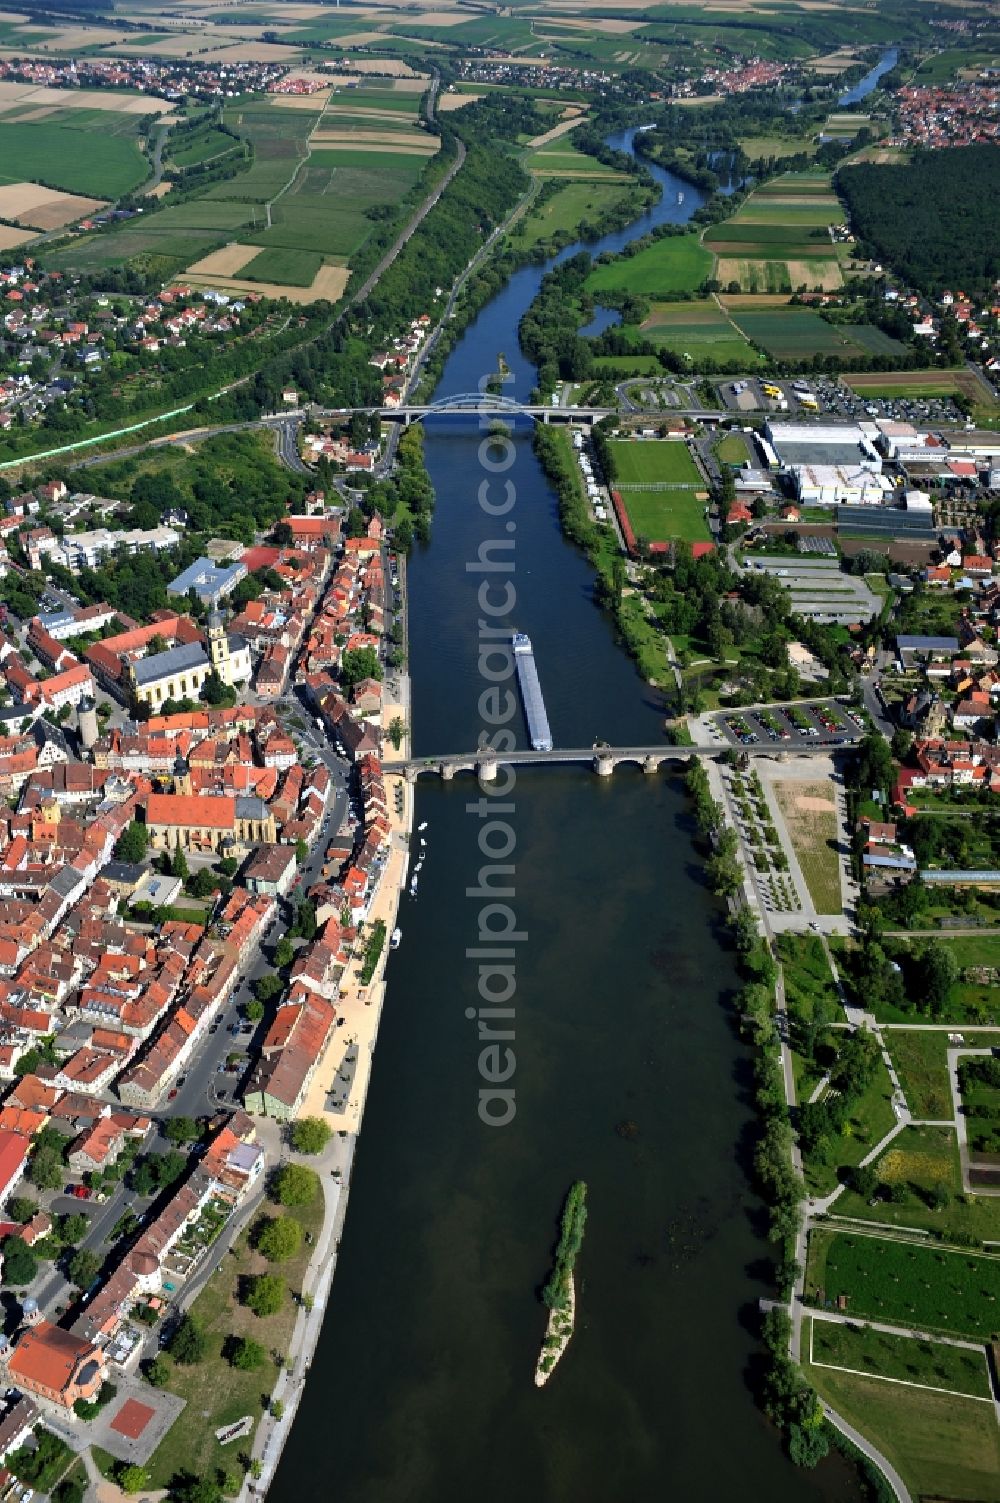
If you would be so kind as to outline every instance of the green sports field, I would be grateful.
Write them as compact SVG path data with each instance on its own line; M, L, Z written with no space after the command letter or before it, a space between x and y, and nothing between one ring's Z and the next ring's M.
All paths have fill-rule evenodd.
M652 542L678 540L694 542L711 540L711 533L704 516L706 502L689 489L679 489L674 491L644 492L623 492L622 498L637 538L642 537Z
M612 441L609 446L613 456L617 482L624 485L632 483L657 483L701 487L704 482L685 444L679 440L620 440Z

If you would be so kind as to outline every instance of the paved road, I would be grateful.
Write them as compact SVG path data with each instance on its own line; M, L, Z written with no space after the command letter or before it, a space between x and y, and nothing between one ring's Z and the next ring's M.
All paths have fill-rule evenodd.
M860 681L864 705L873 723L886 738L890 738L896 728L887 714L882 700L875 688L875 679L870 676L863 676Z

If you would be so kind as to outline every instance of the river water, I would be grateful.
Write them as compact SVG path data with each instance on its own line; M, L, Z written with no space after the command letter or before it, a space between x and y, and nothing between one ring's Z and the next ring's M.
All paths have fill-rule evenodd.
M477 1027L465 1012L478 1006L475 948L484 900L467 897L482 864L476 785L468 778L418 783L416 819L429 825L419 898L403 897L401 949L390 957L387 996L336 1276L311 1376L270 1496L278 1503L296 1503L319 1492L347 1503L631 1503L747 1497L780 1503L856 1497L854 1479L836 1462L808 1474L793 1469L753 1401L755 1301L770 1292L762 1209L745 1174L751 1116L747 1056L733 1033L727 1002L737 980L700 867L680 786L625 769L602 781L588 771L551 768L520 773L502 812L515 840L512 908L525 938L516 945L514 1120L502 1129L480 1121ZM517 422L511 468L515 502L503 521L488 518L476 500L484 472L477 420L436 418L427 427L426 461L438 495L432 541L410 561L409 600L414 743L418 754L471 749L480 730L476 574L467 570L485 539L514 543L516 604L506 623L530 633L556 745L660 742L663 707L637 674L592 598L592 569L560 534L555 499L530 450L530 428ZM531 1382L546 1317L537 1292L547 1275L562 1199L574 1178L588 1181L589 1222L578 1267L579 1319L571 1347L544 1392ZM474 390L503 352L513 377L505 392L526 398L535 373L517 349L516 326L546 267L523 268L470 326L448 360L437 394ZM638 222L589 249L617 248L656 223L688 217L702 199L697 191L660 170L664 199ZM513 722L520 745L528 742L519 710Z
M857 103L873 92L882 77L894 68L898 60L899 53L898 48L893 47L886 50L877 63L859 82L838 98L838 105L845 106Z

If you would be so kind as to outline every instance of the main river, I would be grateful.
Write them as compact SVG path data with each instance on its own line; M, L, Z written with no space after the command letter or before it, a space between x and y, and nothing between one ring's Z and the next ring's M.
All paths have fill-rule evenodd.
M755 1301L770 1291L761 1206L748 1180L748 1060L733 1031L728 1001L737 979L693 845L685 802L677 784L620 770L611 780L554 768L522 774L508 797L517 922L515 1119L506 1127L485 1126L478 1113L477 971L473 958L484 899L467 897L483 861L474 782L420 782L415 817L429 826L419 897L401 904L402 948L389 961L388 990L336 1277L305 1396L270 1495L278 1503L322 1495L348 1503L610 1503L749 1498L779 1503L856 1497L854 1478L836 1461L813 1474L794 1470L753 1402ZM485 472L475 419L437 419L428 427L426 459L438 496L432 539L409 566L410 658L417 753L471 748L481 728L477 638L479 575L468 570L484 540L513 542L515 603L508 622L530 633L556 744L659 741L663 708L639 677L592 598L591 568L561 537L553 495L518 424L513 464L491 491L512 480L514 504L503 519L488 517L476 498ZM547 1274L561 1200L575 1177L589 1183L589 1222L578 1268L579 1320L573 1343L548 1388L537 1392L531 1380L546 1317L537 1292ZM503 351L514 377L506 392L526 398L535 374L517 351L516 328L545 268L523 269L470 326L448 361L438 394L474 389ZM650 215L589 249L617 248L653 224L689 215L702 199L695 189L660 171L665 196Z

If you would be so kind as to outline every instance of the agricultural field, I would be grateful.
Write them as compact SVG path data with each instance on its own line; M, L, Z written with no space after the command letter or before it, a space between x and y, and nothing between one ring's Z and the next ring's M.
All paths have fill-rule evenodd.
M785 305L759 309L731 309L733 322L745 337L768 352L775 360L805 361L816 355L840 355L850 359L861 358L870 351L874 336L892 348L880 348L879 354L902 349L871 326L835 325L828 322L812 309Z
M989 1402L992 1398L985 1349L976 1350L886 1333L867 1327L813 1317L810 1321L808 1349L810 1364L849 1370L861 1376L879 1377L887 1381L946 1391Z
M437 141L416 128L420 90L395 90L392 80L331 94L330 104L353 112L331 117L323 99L307 101L311 108L286 109L274 98L255 98L228 107L224 121L253 144L255 159L247 172L207 185L202 195L133 220L109 232L81 237L53 253L52 264L82 271L129 262L167 279L191 273L197 285L216 285L233 292L257 289L277 296L284 285L296 299L340 296L347 279L346 260L363 246L375 227L367 210L398 205L415 186ZM178 151L183 166L185 151L195 154L187 163L210 159L203 153L231 138L217 131L182 138ZM221 270L204 259L233 243L246 252L241 261ZM337 130L322 131L331 118L341 120Z
M790 173L770 180L750 195L732 218L710 226L705 232L704 243L718 255L716 278L726 287L736 284L745 292L790 292L803 287L833 290L842 286L841 259L845 249L831 240L828 227L843 225L845 215L827 174Z
M739 330L714 300L654 303L647 320L639 327L627 326L623 332L664 347L681 356L688 355L695 362L712 361L718 369L746 369L762 363L762 356L749 345Z
M1000 1329L1000 1311L993 1308L1000 1296L1000 1259L921 1242L901 1241L852 1233L812 1231L806 1273L806 1300L835 1304L842 1294L847 1300L846 1314L977 1340L990 1341Z
M66 123L53 123L50 119L24 124L0 122L0 184L13 184L38 179L66 192L103 200L117 198L137 187L149 176L149 166L137 143L136 118L106 113L109 126L120 126L124 120L130 128L122 131L90 129L69 118Z
M616 182L628 182L627 176L607 166L595 158L575 149L567 136L562 136L526 153L523 159L525 169L534 174L546 177L569 178Z
M667 299L675 293L696 291L712 273L712 257L693 233L661 238L635 255L595 265L585 285L598 301L601 290L627 291Z

